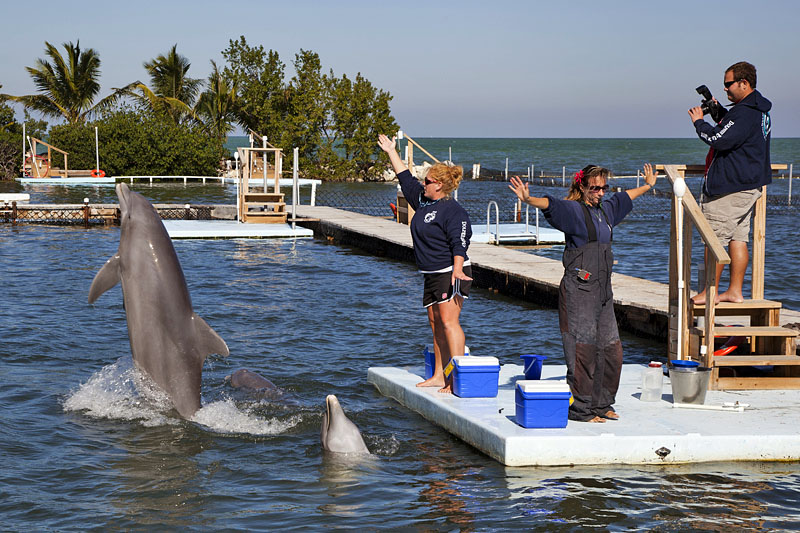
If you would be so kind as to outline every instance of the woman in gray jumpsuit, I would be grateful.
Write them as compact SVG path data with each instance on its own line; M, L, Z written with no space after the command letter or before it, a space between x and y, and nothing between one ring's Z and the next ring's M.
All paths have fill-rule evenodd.
M650 164L644 164L644 171L646 184L606 198L607 182L610 172L605 168L589 165L577 173L566 199L557 199L547 194L541 198L530 196L528 184L512 177L510 188L520 200L541 209L550 224L565 233L565 248L562 261L565 268L559 290L559 319L567 370L567 377L574 399L569 411L569 419L578 421L603 422L620 418L613 408L619 383L623 354L614 312L611 279L613 256L611 248L613 229L632 210L632 202L655 185L656 177Z

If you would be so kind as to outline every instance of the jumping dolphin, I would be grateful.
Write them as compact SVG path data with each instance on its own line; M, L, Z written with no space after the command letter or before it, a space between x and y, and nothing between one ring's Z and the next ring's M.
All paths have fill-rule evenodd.
M115 187L120 201L121 219L120 243L117 253L109 259L96 275L90 288L88 300L91 304L102 294L121 281L133 361L168 394L179 414L188 419L201 407L200 398L202 368L205 358L213 352L227 357L229 351L225 341L193 310L185 278L171 240L155 208L141 195L130 190L124 182Z
M326 412L323 417L321 432L321 441L324 449L331 452L358 454L370 454L356 425L347 418L335 395L327 395L326 400Z

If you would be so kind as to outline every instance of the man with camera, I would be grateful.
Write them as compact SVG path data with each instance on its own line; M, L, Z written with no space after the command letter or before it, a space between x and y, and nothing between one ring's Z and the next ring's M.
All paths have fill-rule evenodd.
M718 296L716 301L743 302L742 287L749 258L748 245L751 219L755 204L762 193L762 187L772 182L770 158L771 119L769 114L772 104L756 90L756 68L748 62L737 62L725 71L724 89L733 106L727 111L715 100L706 100L703 105L691 108L688 112L699 137L710 146L706 162L706 169L701 198L702 211L722 244L727 244L731 259L730 282L728 290ZM692 298L695 304L705 303L705 290ZM710 113L718 123L712 126L703 119L704 113ZM718 264L716 277L717 285L724 266Z

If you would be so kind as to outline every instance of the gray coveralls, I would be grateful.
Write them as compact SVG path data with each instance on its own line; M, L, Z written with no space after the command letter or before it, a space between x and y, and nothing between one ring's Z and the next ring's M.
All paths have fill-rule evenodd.
M589 238L586 244L578 248L565 248L562 260L565 270L559 289L559 319L567 370L567 380L575 400L569 409L569 420L586 421L612 410L619 384L623 355L614 311L611 278L613 259L611 243L604 244L598 243L596 230L587 207L582 204Z

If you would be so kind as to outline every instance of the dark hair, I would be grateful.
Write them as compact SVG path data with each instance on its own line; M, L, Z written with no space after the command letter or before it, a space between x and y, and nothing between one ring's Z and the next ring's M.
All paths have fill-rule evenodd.
M756 88L757 78L755 66L745 61L741 61L730 66L725 72L732 72L734 81L745 80L749 83L750 87L754 89Z
M583 196L583 192L581 186L587 186L591 177L599 177L606 181L612 174L611 171L606 168L590 164L577 173L569 190L566 199L569 200L582 200Z

